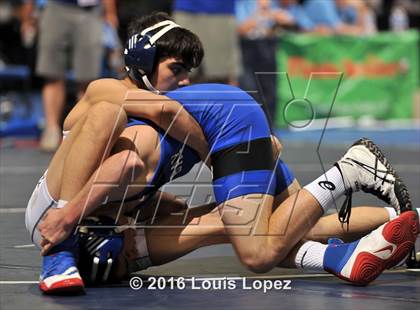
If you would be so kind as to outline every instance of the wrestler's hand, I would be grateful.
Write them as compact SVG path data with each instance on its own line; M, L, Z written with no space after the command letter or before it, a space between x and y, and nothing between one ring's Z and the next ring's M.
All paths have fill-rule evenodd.
M42 248L41 251L41 255L46 255L51 248L56 245L65 240L70 234L74 228L74 224L66 219L66 208L60 209L51 209L47 212L42 221L38 226L42 239L40 244Z

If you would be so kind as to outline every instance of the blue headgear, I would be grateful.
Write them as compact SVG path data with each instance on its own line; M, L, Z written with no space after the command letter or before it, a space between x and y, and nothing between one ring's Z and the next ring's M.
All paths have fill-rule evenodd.
M89 217L83 220L79 229L78 237L79 249L79 255L78 266L80 273L86 284L103 284L112 281L111 271L115 266L116 259L123 249L124 238L123 234L116 229L114 220L104 216L98 217Z
M145 29L139 34L134 35L128 40L124 52L124 56L126 68L131 78L137 82L142 81L149 90L159 93L159 91L154 88L150 82L147 76L153 74L153 66L155 61L156 47L155 42L172 29L180 26L169 20L165 20ZM161 29L153 34L154 31L159 28Z

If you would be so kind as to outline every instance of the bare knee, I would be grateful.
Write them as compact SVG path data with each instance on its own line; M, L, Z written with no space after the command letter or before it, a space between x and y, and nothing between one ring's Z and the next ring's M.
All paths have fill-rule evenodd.
M269 264L265 258L260 256L261 255L253 255L242 258L241 259L242 264L249 270L255 273L259 274L269 272L274 266L274 264Z
M259 274L268 272L278 265L280 261L284 260L287 255L288 251L287 247L281 243L277 242L275 246L270 246L269 243L255 251L241 255L239 252L240 259L247 269L255 273Z

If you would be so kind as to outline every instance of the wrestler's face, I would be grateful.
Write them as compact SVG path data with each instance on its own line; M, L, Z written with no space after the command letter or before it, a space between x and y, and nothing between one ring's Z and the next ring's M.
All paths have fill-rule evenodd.
M158 90L163 92L176 89L177 88L188 85L190 83L189 78L189 71L186 67L183 62L177 59L173 58L166 58L159 63L156 72L152 78L152 85Z

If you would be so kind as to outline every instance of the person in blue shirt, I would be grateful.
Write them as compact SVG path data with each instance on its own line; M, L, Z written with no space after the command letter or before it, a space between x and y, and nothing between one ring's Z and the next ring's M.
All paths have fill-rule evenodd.
M259 101L264 103L267 114L270 119L274 119L276 115L277 93L277 81L276 74L263 74L267 72L275 72L277 67L275 54L278 47L278 41L276 35L276 29L279 26L287 26L291 24L291 17L285 12L275 7L273 2L269 0L259 0L255 1L239 0L235 2L235 13L237 28L240 38L240 43L243 69L240 79L240 87L253 93L254 98Z
M330 34L339 34L358 35L364 30L359 26L352 23L346 23L350 21L354 22L354 12L348 9L338 11L336 1L332 0L306 0L303 5L304 10L311 21L315 26L326 28ZM343 17L344 19L340 18Z
M292 16L294 25L295 25L298 30L299 31L310 32L315 30L315 25L310 19L303 8L300 4L298 4L297 0L278 0L279 7L287 12Z

